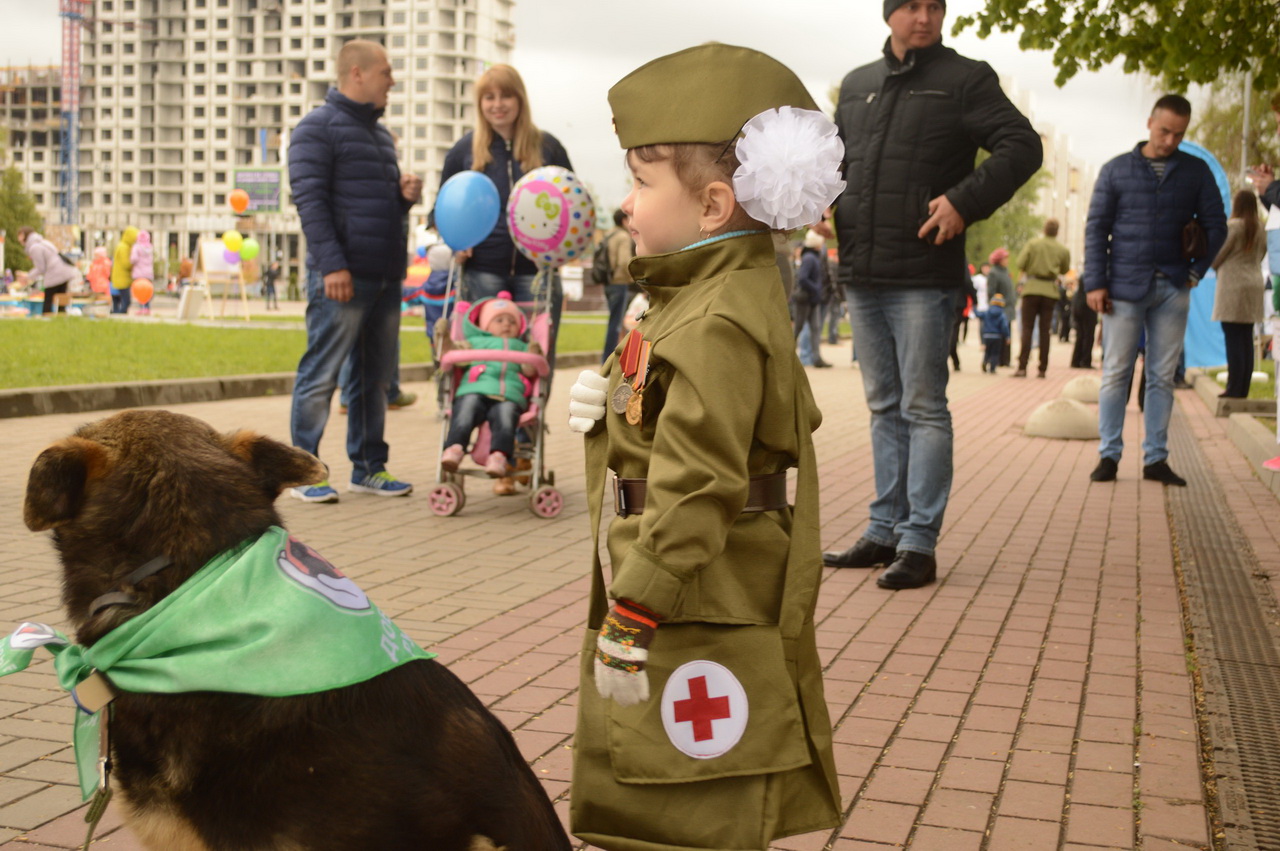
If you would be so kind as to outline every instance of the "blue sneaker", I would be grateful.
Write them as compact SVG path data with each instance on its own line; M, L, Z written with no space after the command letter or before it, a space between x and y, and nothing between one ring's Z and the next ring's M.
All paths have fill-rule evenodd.
M326 503L337 502L339 498L338 492L330 484L325 480L309 486L290 488L291 496L304 502L315 503Z
M369 476L361 480L353 480L348 487L349 492L364 493L382 496L405 496L412 492L413 486L409 483L400 481L384 470Z

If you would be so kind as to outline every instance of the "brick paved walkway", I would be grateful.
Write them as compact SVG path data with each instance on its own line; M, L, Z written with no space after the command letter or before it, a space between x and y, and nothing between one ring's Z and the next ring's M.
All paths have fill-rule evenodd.
M1056 346L1048 381L980 375L976 347L961 352L968 371L955 374L950 388L956 433L955 486L939 550L940 582L925 589L892 593L875 587L873 571L827 571L817 612L847 818L839 830L782 840L778 849L1105 849L1162 851L1210 846L1170 529L1161 486L1141 480L1136 409L1131 412L1119 482L1090 485L1097 444L1025 438L1020 429L1028 414L1080 372L1064 369L1069 350ZM428 514L422 494L395 500L345 494L336 506L279 501L289 528L350 574L416 639L435 650L507 723L562 812L566 812L581 623L585 616L589 548L579 439L557 426L547 445L568 508L552 522L533 518L521 498L496 498L478 481L461 516L441 519ZM84 837L68 740L71 709L46 663L0 683L0 849L70 849ZM57 567L47 538L22 529L20 508L27 470L37 451L95 413L0 421L0 616L0 626L29 619L61 623ZM873 488L866 414L859 377L834 348L826 355L838 368L809 372L826 420L818 433L825 546L846 547L860 534ZM1280 568L1274 501L1195 396L1180 392L1178 400L1264 567ZM388 416L392 471L424 489L434 475L439 438L430 385L409 385L428 401ZM224 429L251 426L282 439L288 436L288 399L266 397L177 407ZM350 471L341 455L342 419L334 416L324 448L338 482ZM112 812L96 845L108 850L139 848ZM552 410L561 410L572 373L562 372Z

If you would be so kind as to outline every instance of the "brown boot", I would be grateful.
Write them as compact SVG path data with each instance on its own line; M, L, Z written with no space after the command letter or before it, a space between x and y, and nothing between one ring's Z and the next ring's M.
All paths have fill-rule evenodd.
M493 494L500 496L506 496L515 494L516 490L516 486L514 477L505 476L493 479Z

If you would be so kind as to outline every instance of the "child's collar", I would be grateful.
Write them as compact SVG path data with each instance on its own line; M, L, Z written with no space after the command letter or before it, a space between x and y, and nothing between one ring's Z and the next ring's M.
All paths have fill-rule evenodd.
M746 230L744 229L706 238L685 247L680 251L685 251L710 244L727 239L751 234L765 232L758 230Z

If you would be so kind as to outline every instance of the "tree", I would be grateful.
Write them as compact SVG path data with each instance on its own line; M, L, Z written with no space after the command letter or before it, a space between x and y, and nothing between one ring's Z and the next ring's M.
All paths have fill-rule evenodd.
M966 229L966 256L975 267L986 261L992 251L1003 246L1011 252L1011 271L1016 273L1012 266L1022 245L1041 234L1045 220L1034 212L1040 192L1050 181L1051 176L1047 170L1041 168L1016 192L1012 198L989 218L976 223ZM984 151L980 151L977 160L979 164L989 155Z
M1210 151L1218 160L1234 184L1241 183L1244 166L1280 162L1280 142L1277 137L1274 115L1267 93L1250 92L1250 119L1245 138L1247 150L1245 162L1241 162L1241 128L1244 118L1244 102L1243 79L1242 75L1232 75L1212 84L1202 102L1195 106L1189 137Z
M1096 71L1119 57L1127 73L1142 71L1167 80L1173 88L1184 92L1190 83L1208 84L1227 74L1240 73L1252 67L1256 91L1269 91L1280 87L1280 21L1275 0L1108 0L986 0L983 11L956 18L953 35L973 26L981 38L996 30L1004 32L1022 31L1019 40L1021 49L1052 50L1059 70L1055 83L1063 85L1083 68Z
M15 167L11 166L0 173L0 228L6 232L4 255L4 267L15 270L31 268L31 263L17 239L17 231L23 225L39 229L43 221L37 211L34 196L25 189L20 171Z

